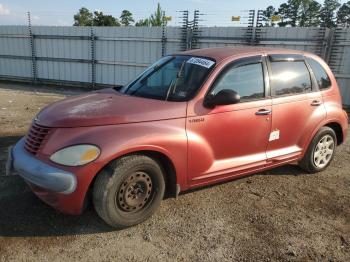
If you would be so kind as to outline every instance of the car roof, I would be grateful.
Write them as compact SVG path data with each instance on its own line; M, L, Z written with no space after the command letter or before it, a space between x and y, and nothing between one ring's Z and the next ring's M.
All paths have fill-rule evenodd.
M229 57L236 56L256 55L259 55L264 53L271 54L299 54L303 55L307 53L306 52L298 50L285 49L279 48L254 47L253 47L242 46L240 47L219 47L211 48L197 49L185 51L177 54L180 55L187 55L204 57L211 58L219 62Z

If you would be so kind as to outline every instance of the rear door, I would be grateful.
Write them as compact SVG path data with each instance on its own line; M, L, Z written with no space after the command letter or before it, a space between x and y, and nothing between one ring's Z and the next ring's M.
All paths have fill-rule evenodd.
M269 74L272 99L272 125L267 152L267 156L268 162L279 161L286 161L300 157L307 146L308 140L314 131L326 116L326 112L322 102L322 98L314 78L310 73L309 68L302 55L270 55L267 60Z

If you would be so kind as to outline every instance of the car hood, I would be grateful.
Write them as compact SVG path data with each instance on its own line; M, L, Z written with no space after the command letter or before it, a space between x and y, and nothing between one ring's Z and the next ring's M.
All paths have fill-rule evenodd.
M82 95L71 97L54 103L46 107L37 115L36 120L37 124L49 127L73 127L94 126L120 124L162 120L178 118L182 118L186 116L186 102L173 102L156 100L124 95L110 88L97 91Z

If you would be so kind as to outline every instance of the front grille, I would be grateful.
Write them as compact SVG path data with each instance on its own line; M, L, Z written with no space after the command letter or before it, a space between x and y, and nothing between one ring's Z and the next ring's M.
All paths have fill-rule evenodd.
M26 137L25 145L25 149L29 152L35 155L39 150L43 142L47 136L50 130L50 128L39 125L34 122L33 122Z

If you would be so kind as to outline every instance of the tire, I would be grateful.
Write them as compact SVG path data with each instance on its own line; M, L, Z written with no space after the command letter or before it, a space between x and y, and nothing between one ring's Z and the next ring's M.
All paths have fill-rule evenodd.
M309 173L315 173L320 172L326 169L333 159L336 150L337 140L334 130L328 127L324 126L317 132L310 144L303 158L299 163L299 165L301 168Z
M99 173L94 184L93 191L93 202L95 209L98 214L106 223L115 228L119 229L129 227L141 223L150 217L160 205L164 195L165 187L165 183L162 168L154 159L144 155L131 155L120 158L114 161Z

